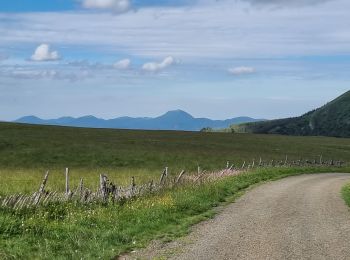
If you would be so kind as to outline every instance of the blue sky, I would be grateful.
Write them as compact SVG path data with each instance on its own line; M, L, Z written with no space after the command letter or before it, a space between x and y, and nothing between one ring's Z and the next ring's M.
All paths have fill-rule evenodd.
M2 12L41 12L64 11L75 11L81 9L81 1L77 0L28 0L13 0L9 1L1 1L0 6ZM186 6L195 4L198 1L192 0L136 0L132 1L132 8L154 7L167 7Z
M91 115L106 118L121 116L156 116L173 109L183 109L198 117L208 117L220 119L246 115L258 118L275 118L298 115L323 104L349 89L350 72L350 4L348 0L297 0L293 1L277 0L157 0L13 0L0 2L0 120L12 120L25 115L34 115L45 118Z

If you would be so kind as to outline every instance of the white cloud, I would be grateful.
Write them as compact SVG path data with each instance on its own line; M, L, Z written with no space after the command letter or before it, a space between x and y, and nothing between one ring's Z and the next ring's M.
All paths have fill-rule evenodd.
M84 48L100 46L100 53L108 55L118 52L132 56L138 56L158 58L171 54L183 60L211 58L223 58L227 59L277 57L312 55L323 55L349 53L350 49L350 35L348 27L350 0L339 0L328 2L322 5L317 5L300 8L286 8L280 9L252 8L248 2L224 1L218 1L215 6L202 6L187 8L143 8L136 12L130 12L121 16L111 16L110 14L85 12L71 13L67 12L51 13L0 14L0 32L1 38L0 47L5 51L10 51L8 46L20 44L31 44L39 39L44 39L56 45L68 46L72 45ZM9 28L7 24L15 21L16 26ZM157 18L154 14L161 14Z
M93 69L86 68L73 66L68 64L68 63L63 66L58 66L54 63L46 64L35 64L25 61L20 64L16 63L10 63L0 66L0 79L4 78L18 80L18 79L29 80L58 80L77 81L84 80L88 78L94 78L95 74Z
M59 55L57 51L52 51L50 50L50 46L47 44L40 44L36 49L34 53L31 57L31 60L36 61L52 61L60 59Z
M170 56L168 57L167 57L161 62L160 63L154 62L145 63L142 68L143 70L151 72L155 72L160 71L174 64L175 63L175 59L171 56Z
M128 11L131 7L131 1L129 0L83 0L82 4L84 8L90 9L109 10L113 11L115 13L123 13Z
M319 4L327 2L332 0L243 0L249 2L251 2L250 3L262 6L263 5L273 5L282 7L283 6L302 6Z
M61 71L53 69L49 69L47 70L23 67L17 67L9 69L0 71L0 77L11 78L18 80L19 79L33 79L37 80L41 79L60 80L76 81L83 80L87 78L92 76L88 71L84 70L65 71Z
M131 60L129 59L125 59L121 60L113 64L113 67L117 69L124 70L122 69L127 69L129 68L131 64Z
M30 78L36 79L43 78L54 78L58 76L59 75L58 71L54 70L29 70L19 69L21 70L16 70L12 71L12 76L16 77L17 78L29 79Z
M240 76L238 75L252 74L256 72L255 68L251 67L247 67L241 66L243 67L237 67L228 69L228 72L233 75Z
M158 59L170 54L182 60L211 59L263 58L296 56L341 54L350 52L350 32L348 28L350 1L346 0L330 1L324 4L297 8L253 8L247 1L218 1L212 6L195 6L190 8L176 7L155 8L151 7L138 9L138 12L130 12L121 16L113 16L109 14L97 12L78 12L34 13L0 14L0 33L1 37L0 48L6 52L11 52L10 46L16 46L22 44L32 44L41 39L56 45L82 48L96 53L96 46L99 46L99 55L115 55L116 52L135 57ZM8 24L14 23L10 31Z

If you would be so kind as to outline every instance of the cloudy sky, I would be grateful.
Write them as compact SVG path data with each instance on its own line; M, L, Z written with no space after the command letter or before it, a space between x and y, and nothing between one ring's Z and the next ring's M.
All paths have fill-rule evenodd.
M12 0L0 2L0 120L12 120L25 115L34 115L44 118L91 115L104 118L112 118L120 116L156 116L173 109L183 109L197 117L207 117L220 119L246 115L258 118L275 118L298 115L323 104L350 89L350 0L139 0Z

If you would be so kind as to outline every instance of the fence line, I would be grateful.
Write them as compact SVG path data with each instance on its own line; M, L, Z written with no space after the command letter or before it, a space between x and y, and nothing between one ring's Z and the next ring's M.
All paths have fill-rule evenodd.
M264 162L260 156L258 164L254 158L251 163L244 161L242 166L231 164L228 160L226 166L223 170L219 171L208 172L204 170L198 165L197 174L186 174L186 170L182 170L177 177L169 178L169 168L166 166L161 174L158 184L152 180L148 183L137 185L134 177L131 178L131 184L126 187L117 186L113 182L109 180L107 174L100 174L100 180L98 189L95 192L84 186L84 181L82 178L74 191L70 189L69 182L69 168L65 168L65 192L51 191L46 190L46 185L49 179L49 171L46 172L38 191L31 195L19 194L10 195L0 199L0 207L5 208L19 209L43 206L54 203L73 202L79 204L99 203L106 204L112 203L112 204L127 200L147 194L154 193L164 189L186 184L193 184L197 185L205 182L214 181L225 177L239 175L251 169L260 168L285 167L322 166L331 166L340 167L346 164L342 161L336 161L334 160L324 161L322 155L319 156L319 160L313 160L303 159L288 161L288 156L286 155L284 160L277 161L273 160Z

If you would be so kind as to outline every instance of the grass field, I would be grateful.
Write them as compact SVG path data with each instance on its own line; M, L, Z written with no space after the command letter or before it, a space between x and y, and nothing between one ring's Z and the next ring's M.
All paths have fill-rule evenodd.
M135 176L137 183L152 179L157 179L165 166L169 166L171 174L177 174L183 169L194 172L199 164L205 170L220 169L226 166L226 160L238 164L261 157L265 160L284 160L286 153L290 159L316 159L321 153L325 159L334 159L346 161L350 161L350 139L345 139L318 137L291 137L285 136L215 133L157 131L141 131L73 128L46 126L38 126L4 123L0 123L0 195L16 192L31 192L37 189L46 170L51 170L48 186L63 189L64 182L63 178L65 167L70 167L72 185L77 185L80 178L83 177L86 185L95 188L100 173L107 173L111 180L120 185L129 184L131 176Z
M316 159L322 154L325 160L332 159L350 162L350 139L325 138L321 137L296 137L219 133L174 132L166 131L137 131L71 128L44 126L36 126L0 123L0 196L15 193L30 193L37 190L45 170L49 169L51 173L47 188L53 190L64 190L64 169L69 166L72 187L76 185L82 176L86 186L96 189L99 173L107 173L110 179L118 185L125 185L130 183L131 176L135 176L137 183L152 179L158 180L163 167L168 166L171 174L178 174L181 169L196 171L198 164L203 169L211 170L224 168L227 161L238 164L261 157L265 160L284 160L286 153L289 159ZM143 246L154 238L167 239L187 233L190 225L213 215L212 208L227 201L232 201L242 190L254 184L291 175L324 171L350 171L350 169L276 168L263 169L199 186L184 186L120 204L106 206L93 204L84 206L78 206L68 203L53 205L43 208L15 211L8 209L0 209L0 259L81 259L110 258L132 248Z
M283 177L305 173L340 171L349 171L350 169L280 168L273 169L263 169L233 177L228 177L217 182L196 186L185 186L128 202L122 205L109 206L93 205L86 207L79 207L69 204L54 205L36 210L30 210L16 211L0 209L0 259L109 259L130 249L144 246L151 240L157 238L163 240L168 240L187 233L190 226L213 215L212 208L226 202L230 202L242 193L240 192L250 186L264 181L278 179Z

